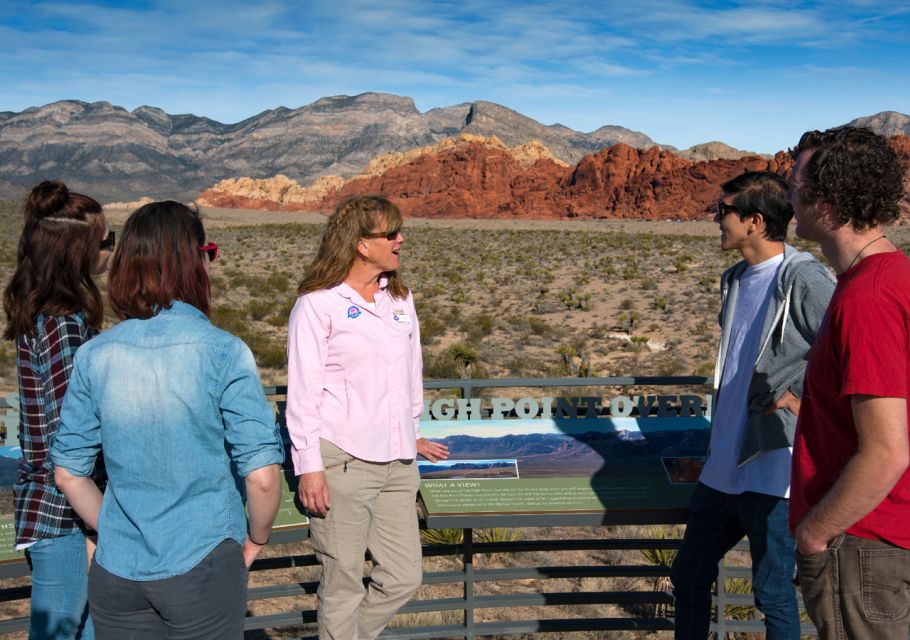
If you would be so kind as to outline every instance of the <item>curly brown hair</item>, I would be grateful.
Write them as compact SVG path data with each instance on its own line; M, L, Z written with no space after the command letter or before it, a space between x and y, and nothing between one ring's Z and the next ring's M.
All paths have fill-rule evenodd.
M904 192L902 183L903 169L896 153L884 137L866 128L844 126L823 131L810 131L805 133L791 153L794 159L806 151L814 152L805 167L805 188L802 195L803 203L810 204L822 201L832 206L837 222L842 225L849 224L857 231L893 222L900 216L899 204Z

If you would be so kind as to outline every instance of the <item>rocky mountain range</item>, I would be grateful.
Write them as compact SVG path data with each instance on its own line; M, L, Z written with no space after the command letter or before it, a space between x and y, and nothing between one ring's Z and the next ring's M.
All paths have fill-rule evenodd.
M645 134L610 125L585 134L558 124L544 125L501 105L480 101L419 112L411 98L368 92L357 96L330 96L298 109L277 108L232 125L193 115L171 115L153 107L142 106L131 112L105 102L62 101L17 113L0 111L0 197L21 198L29 186L45 178L59 178L105 202L153 198L199 199L211 205L270 209L331 210L340 198L357 193L381 193L395 200L408 215L439 217L653 217L687 219L708 215L719 183L746 169L787 170L787 155L761 156L714 141L681 151L658 145ZM910 117L894 111L852 121L892 136L899 153L909 158Z
M546 126L503 106L481 100L420 112L411 98L377 93L327 97L299 109L276 108L232 125L193 115L171 115L148 105L131 111L103 102L62 101L17 112L0 112L0 197L20 198L29 186L45 178L57 178L104 201L131 200L141 197L190 199L219 180L238 177L269 178L282 174L306 185L320 176L336 175L346 179L360 172L374 157L393 152L403 152L461 134L496 136L510 147L537 140L563 162L575 163L585 155L620 142L642 149L657 144L646 135L617 126L605 126L587 134L557 124Z

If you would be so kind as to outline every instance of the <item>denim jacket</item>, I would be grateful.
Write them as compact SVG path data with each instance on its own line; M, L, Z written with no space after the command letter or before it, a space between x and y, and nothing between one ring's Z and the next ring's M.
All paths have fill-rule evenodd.
M83 346L76 354L72 376L63 404L59 427L50 449L53 463L80 477L91 474L97 452L103 447L109 480L99 515L99 540L95 560L109 572L129 580L156 580L180 575L192 569L223 540L230 538L243 543L247 528L242 493L244 477L258 468L283 461L284 453L272 410L266 401L252 354L241 340L213 326L203 313L190 305L177 301L150 319L128 319Z

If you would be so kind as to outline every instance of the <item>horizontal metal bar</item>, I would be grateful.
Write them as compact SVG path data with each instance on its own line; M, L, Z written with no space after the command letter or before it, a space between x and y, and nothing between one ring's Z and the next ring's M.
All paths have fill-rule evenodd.
M0 579L4 579L28 576L30 575L30 571L24 556L21 559L0 564Z
M25 586L11 587L0 590L0 602L7 602L30 598L31 592L31 586L27 585Z
M673 630L673 621L665 618L594 618L556 619L521 621L507 621L475 623L474 627L475 635L493 635L504 634L587 631L628 631L641 630L646 631Z
M0 621L0 634L11 633L21 631L28 631L29 627L29 616L19 617Z
M492 569L474 570L474 582L537 579L543 580L550 579L594 577L614 578L621 577L664 577L670 575L670 568L646 565L613 565L609 566L551 567ZM423 584L443 584L464 582L465 576L461 570L444 572L424 573Z
M384 640L409 640L445 638L464 638L467 636L464 625L439 625L430 627L414 628L399 627L387 628L378 636ZM318 640L315 637L308 640Z
M244 621L244 627L245 631L255 630L312 623L316 622L316 610L293 610L272 614L248 617Z
M602 604L661 604L672 605L674 601L672 594L660 591L614 591L612 592L556 592L509 594L502 594L474 596L474 608L508 608L522 606L597 605Z
M473 543L472 549L474 553L485 553L502 552L515 553L541 551L637 550L646 549L678 549L682 544L682 539L614 538L589 538L591 539L561 540L523 540L503 542L495 542ZM463 552L463 545L438 545L438 549L444 549L446 553L432 555L449 555ZM426 551L431 549L435 550L437 545L425 547L424 556L428 555Z
M685 524L688 516L688 508L660 510L615 510L581 513L562 512L554 513L490 514L478 513L472 514L428 515L425 519L426 527L430 529L453 528L505 528L528 527L633 525L660 525Z
M743 567L725 566L726 579L733 578L752 579L752 571L750 567Z
M713 378L701 376L613 376L611 377L560 377L526 378L470 379L450 379L424 380L424 389L442 389L469 386L476 388L541 387L567 387L653 385L657 386L672 385L687 386L691 385L702 386L713 384Z
M315 594L318 587L318 581L311 581L307 582L290 583L278 585L270 585L248 589L248 600L251 601L287 597L292 597Z
M668 386L672 385L687 386L711 386L714 378L703 376L611 376L609 377L558 377L524 378L472 379L425 379L423 383L424 389L443 389L468 387L477 388L547 387L623 386L640 385ZM264 386L265 395L287 395L287 385Z
M318 561L314 555L311 554L307 555L298 555L274 557L262 558L257 558L254 562L251 568L252 571L258 571L278 569L283 569L318 565Z

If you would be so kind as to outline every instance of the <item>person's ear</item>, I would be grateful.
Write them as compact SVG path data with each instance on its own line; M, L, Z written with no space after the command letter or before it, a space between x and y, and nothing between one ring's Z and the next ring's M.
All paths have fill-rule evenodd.
M369 245L364 238L359 238L356 249L357 254L360 259L365 260L368 258L369 249Z

